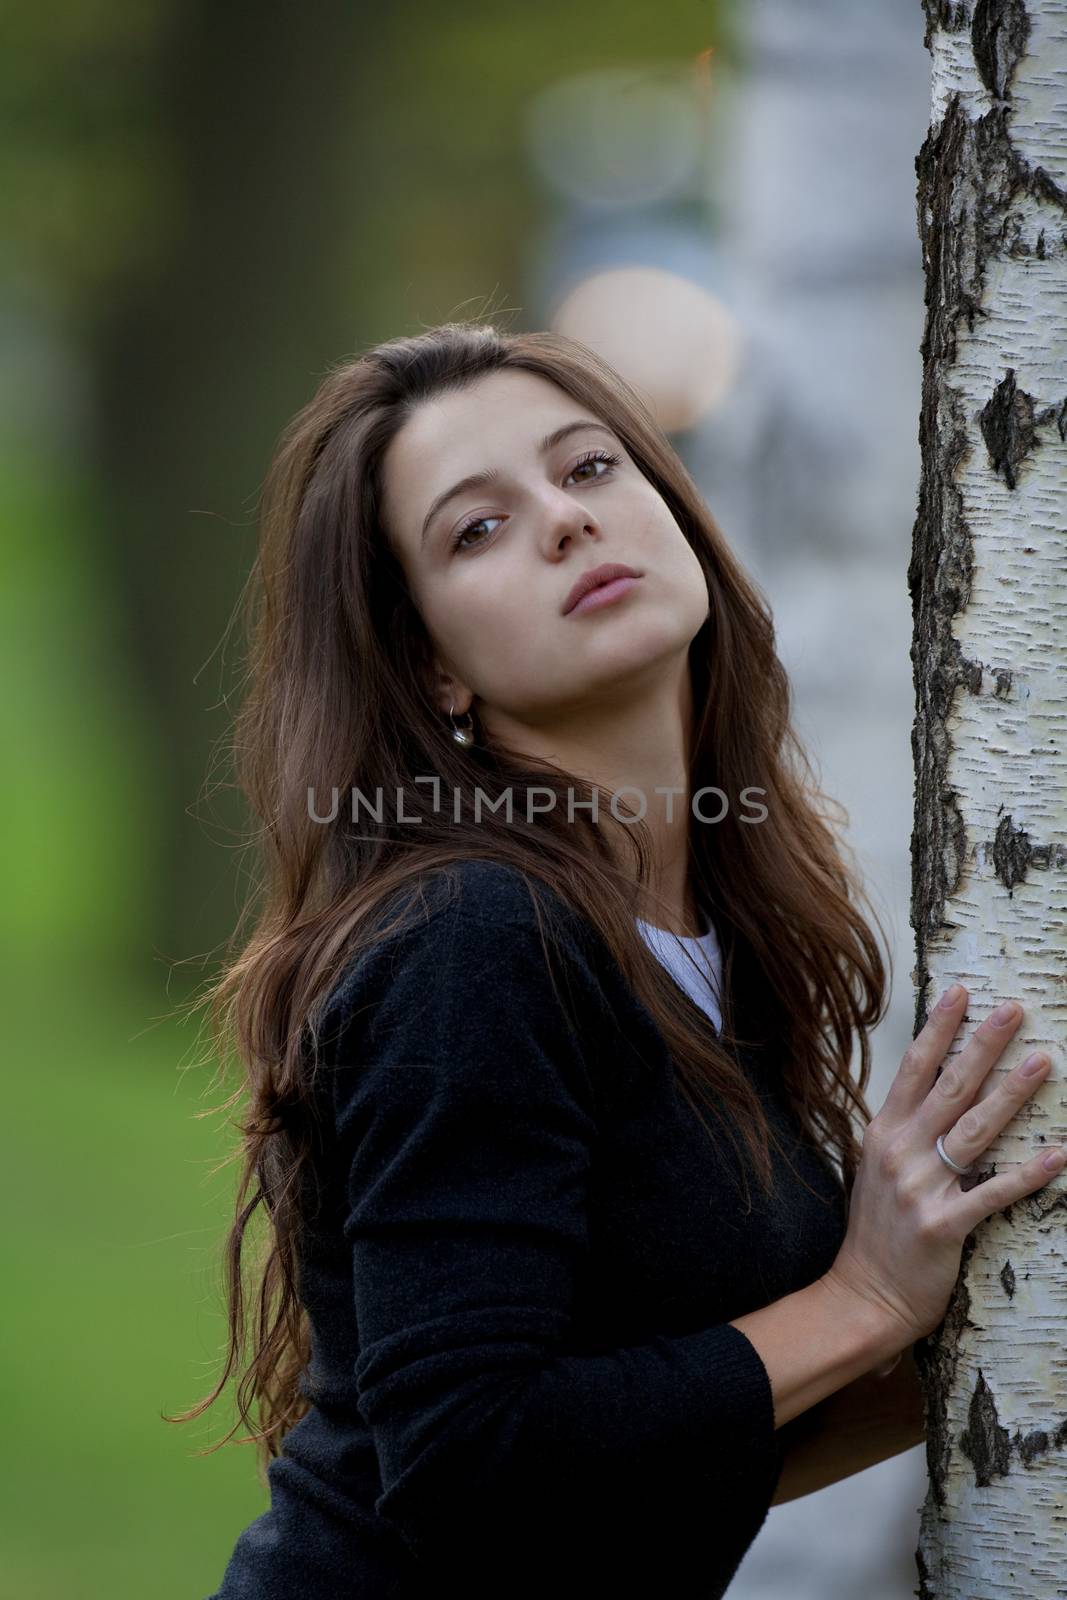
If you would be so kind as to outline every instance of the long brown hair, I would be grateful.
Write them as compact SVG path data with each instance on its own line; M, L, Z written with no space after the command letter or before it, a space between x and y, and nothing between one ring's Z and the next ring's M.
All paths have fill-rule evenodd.
M234 773L257 819L263 879L245 908L255 925L203 996L221 1062L236 1053L244 1079L217 1111L246 1102L232 1161L242 1160L235 1217L224 1249L230 1338L223 1371L210 1395L169 1421L186 1421L213 1403L245 1359L235 1397L240 1420L258 1446L261 1474L307 1406L298 1381L311 1351L297 1283L305 1174L315 1164L314 1021L345 967L372 938L373 912L431 870L475 856L513 865L587 918L664 1034L686 1096L732 1107L763 1189L773 1189L772 1133L734 1049L740 1044L763 1047L808 1137L836 1161L848 1192L861 1156L855 1118L868 1121L869 1031L885 1011L886 967L858 903L869 905L833 818L845 815L821 793L790 723L790 693L767 602L739 565L687 471L636 391L583 345L549 332L507 333L485 322L451 322L387 342L332 368L280 438L261 497L259 550L244 595L249 643L244 696L233 730ZM484 739L461 749L431 695L432 647L380 518L381 462L388 443L420 403L503 368L521 368L550 380L618 433L634 463L663 498L705 570L711 609L689 649L694 711L690 790L716 785L731 802L715 826L690 823L690 866L698 902L712 908L724 955L723 1028L716 1039L649 950L634 924L639 886L650 882L651 835L639 819L619 830L634 852L632 869L621 866L587 808L564 812L563 794L594 794L575 774ZM342 803L326 822L333 790L371 797L403 791L403 821ZM445 795L466 795L474 783L485 797L477 828L414 777L437 774ZM253 1270L254 1313L247 1303L242 1246L257 1211L266 1231ZM733 803L745 788L756 790L767 816L756 826ZM555 791L557 804L526 821L526 790ZM511 788L512 820L492 805ZM860 1045L858 1082L849 1075L854 1039Z

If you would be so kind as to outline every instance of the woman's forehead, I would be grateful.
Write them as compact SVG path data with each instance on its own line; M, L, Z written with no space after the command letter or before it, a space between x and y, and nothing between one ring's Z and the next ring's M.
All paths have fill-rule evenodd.
M503 471L521 455L536 461L543 438L560 424L584 419L599 422L590 411L549 380L525 371L507 370L483 375L461 390L453 390L420 402L395 435L384 453L382 479L383 511L388 525L412 548L419 544L425 515L438 497L458 481L477 473Z

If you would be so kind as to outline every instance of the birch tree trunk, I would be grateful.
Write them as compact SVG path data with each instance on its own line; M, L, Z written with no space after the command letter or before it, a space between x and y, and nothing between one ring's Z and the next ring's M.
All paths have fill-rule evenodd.
M926 44L932 55L932 123L917 160L919 224L927 283L919 504L909 576L914 618L913 665L916 691L912 922L917 939L917 1027L949 981L964 981L973 999L956 1048L1001 998L1019 998L1025 1019L986 1089L1036 1044L1050 1049L1050 1078L975 1166L977 1179L1067 1136L1067 234L1067 9L1062 0L926 0ZM917 1554L920 1600L1047 1600L1067 1594L1067 1185L1061 1173L1036 1195L987 1219L967 1239L958 1286L943 1323L916 1351L926 1390L929 1482Z

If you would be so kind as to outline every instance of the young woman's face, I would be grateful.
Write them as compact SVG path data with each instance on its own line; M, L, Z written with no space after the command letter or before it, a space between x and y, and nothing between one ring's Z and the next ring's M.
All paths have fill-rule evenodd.
M598 705L621 703L679 662L710 610L704 571L663 499L633 463L618 437L555 384L537 374L507 368L420 405L390 443L382 464L383 522L448 681L441 691L444 711L454 698L458 717L475 696L474 712L490 730L497 711L503 721L547 729ZM641 576L611 604L564 612L576 579L604 563L624 563ZM493 479L446 496L459 481L487 469ZM582 423L542 451L547 435Z

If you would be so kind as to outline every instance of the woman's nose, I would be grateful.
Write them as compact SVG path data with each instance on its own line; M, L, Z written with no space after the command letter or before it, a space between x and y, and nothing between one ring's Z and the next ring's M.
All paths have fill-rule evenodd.
M552 496L543 512L543 520L546 536L552 544L556 545L567 536L579 538L587 534L599 534L599 524L589 507L565 495L562 500L557 496Z

